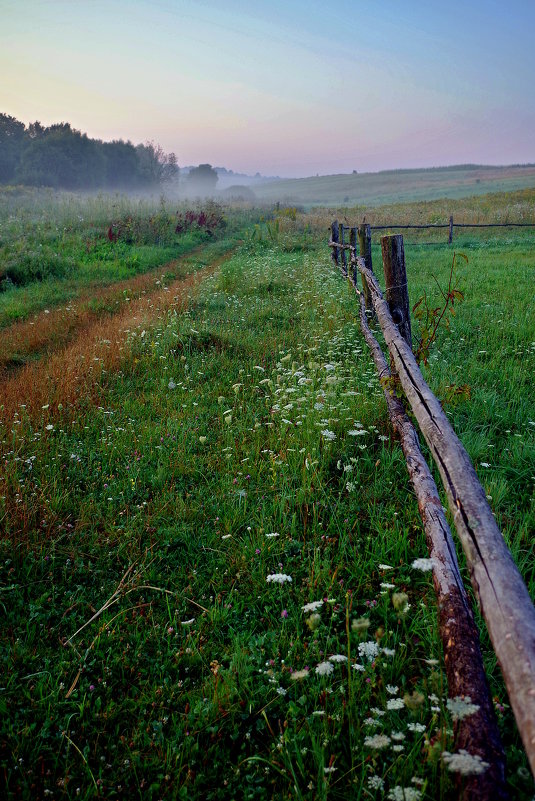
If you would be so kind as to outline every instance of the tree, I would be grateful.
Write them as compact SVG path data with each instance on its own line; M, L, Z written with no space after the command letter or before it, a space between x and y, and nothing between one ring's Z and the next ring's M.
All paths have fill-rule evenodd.
M187 188L189 193L201 196L208 196L215 194L215 189L218 179L218 175L215 169L209 164L202 164L190 171L187 178Z
M89 138L66 123L61 123L48 127L36 137L27 141L22 153L21 163L17 176L22 183L68 189L95 188L104 185L105 169L104 156L98 142Z
M175 153L165 154L161 146L149 141L142 145L138 145L136 149L138 156L140 172L143 183L149 185L159 185L170 181L178 177L179 170Z
M13 117L5 114L0 114L0 183L8 183L15 179L17 168L19 167L24 140L25 132L25 125Z

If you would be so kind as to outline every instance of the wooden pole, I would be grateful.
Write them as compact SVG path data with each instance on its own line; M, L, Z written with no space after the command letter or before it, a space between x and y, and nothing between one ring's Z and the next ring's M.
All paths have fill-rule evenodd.
M433 579L438 602L439 632L442 642L450 698L469 696L477 711L454 724L455 749L479 755L489 766L483 774L459 778L462 801L497 801L508 798L505 780L505 757L483 664L478 632L470 602L461 577L452 536L435 482L421 451L417 433L399 397L384 385L384 393L391 423L399 438L406 461L410 479L415 492L433 567ZM390 371L379 344L369 328L364 297L360 298L360 315L361 327L381 379L390 377Z
M486 495L468 455L454 431L438 400L426 384L413 354L394 323L375 276L361 261L358 268L364 272L372 293L374 307L400 382L440 473L459 538L463 547L473 588L487 626L490 638L504 677L511 705L532 771L535 776L535 609L521 575L497 525L487 500Z
M341 224L339 229L340 235L340 243L342 247L341 250L341 258L343 270L347 276L347 261L346 252L344 248L345 243L344 236L344 226L345 225Z
M358 230L359 246L360 255L364 260L365 265L369 270L373 271L372 261L371 240L371 229L370 224L362 223ZM371 294L365 279L362 275L362 283L366 309L367 313L374 314Z
M358 249L358 230L355 226L350 229L350 256L351 276L354 284L356 284L358 276L358 267L357 263Z
M381 242L386 292L386 298L392 318L398 327L401 335L412 350L412 342L410 318L410 309L405 262L403 239L403 235L382 236Z
M335 245L339 243L339 225L336 219L331 225L331 242L335 244ZM338 249L336 246L332 247L332 251L331 256L334 263L337 267L339 264L339 256Z
M449 222L449 233L448 244L452 244L453 236L453 215L450 215Z

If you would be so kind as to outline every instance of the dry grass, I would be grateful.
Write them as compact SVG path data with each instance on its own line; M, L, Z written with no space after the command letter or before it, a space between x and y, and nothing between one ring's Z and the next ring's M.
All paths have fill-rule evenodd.
M103 316L84 308L70 320L64 309L45 315L39 315L39 324L43 316L44 327L23 323L11 327L20 330L19 342L24 348L41 341L43 347L52 342L57 343L72 338L64 347L44 359L24 366L15 373L6 375L1 383L3 420L9 421L24 408L26 416L33 419L41 415L43 405L48 405L50 409L57 409L59 405L75 404L83 389L85 398L97 399L99 394L99 382L104 372L118 369L125 358L125 343L129 332L140 326L146 326L172 308L180 310L187 306L188 299L205 277L213 272L230 254L218 258L207 267L148 294L148 289L154 287L154 274L141 276L128 282L128 289L141 294L127 302L122 303L115 314ZM101 292L112 299L117 293L121 285L117 284Z

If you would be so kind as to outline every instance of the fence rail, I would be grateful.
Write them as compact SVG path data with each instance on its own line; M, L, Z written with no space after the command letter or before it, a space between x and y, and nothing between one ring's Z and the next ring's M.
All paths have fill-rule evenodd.
M385 270L387 300L383 296L370 263L366 263L371 236L370 225L351 228L350 267L340 264L339 251L345 254L347 247L338 238L339 225L332 225L331 232L332 259L360 295L357 280L360 272L364 290L361 303L364 307L362 321L366 339L367 318L372 312L376 315L399 381L438 468L466 559L473 587L486 623L492 644L503 673L511 704L532 770L535 775L535 611L527 589L501 534L469 457L450 424L439 402L425 382L408 341L406 326L409 322L407 285L402 235L386 236L381 240ZM501 798L499 785L482 790L480 777L473 778L464 798ZM455 651L450 655L454 670L462 670L466 654L461 643L454 641ZM499 758L482 743L478 752L493 765ZM431 500L419 503L425 528ZM448 569L453 577L458 569L453 561ZM399 293L407 295L402 303ZM456 678L448 675L449 684Z
M394 223L387 225L369 225L371 231L411 230L440 229L448 229L448 244L451 244L453 240L453 233L455 228L487 229L490 228L535 228L535 222L529 222L525 223L517 222L495 223L457 223L451 214L448 223L410 224L400 224ZM339 234L343 235L344 230L351 230L350 227L339 223Z

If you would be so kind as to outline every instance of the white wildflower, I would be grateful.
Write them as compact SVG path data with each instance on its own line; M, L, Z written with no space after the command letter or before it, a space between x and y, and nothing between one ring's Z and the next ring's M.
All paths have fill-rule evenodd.
M372 790L384 790L384 781L380 776L373 775L368 778L368 788Z
M417 733L422 733L426 731L426 726L420 723L416 722L410 722L407 726L408 730Z
M369 717L364 720L364 725L368 727L372 727L372 728L380 726L380 721L375 718Z
M291 679L295 681L299 681L307 677L308 677L309 673L308 669L305 669L297 671L293 671L290 677Z
M366 658L371 663L377 656L379 652L379 647L375 641L366 641L368 642L363 642L358 645L359 654L362 658Z
M332 663L328 661L323 661L316 666L315 670L316 674L322 676L326 676L332 674L334 670Z
M478 775L483 773L490 765L483 761L480 755L472 755L464 749L460 749L458 753L452 753L444 751L442 755L443 760L447 766L449 771L459 773L462 775Z
M393 567L387 564L379 564L378 566L380 570L390 570L394 569Z
M332 441L336 439L336 434L328 429L325 429L321 431L322 436L327 440Z
M375 735L366 737L364 741L364 746L369 748L376 749L382 749L388 746L391 741L389 736L382 734L377 734Z
M195 622L195 618L192 618L192 619L181 621L181 625L184 626L188 626L194 623Z
M397 695L399 688L398 686L388 685L386 687L387 692L391 695Z
M303 612L307 613L310 612L314 612L318 610L323 604L323 600L318 600L320 601L316 601L305 604L302 608Z
M421 798L421 793L419 790L409 787L403 787L398 785L391 789L387 797L391 801L419 801Z
M399 698L392 698L387 701L387 710L397 710L402 709L405 705L403 699Z
M280 573L274 573L276 574L271 574L266 577L266 583L276 583L283 584L287 582L290 583L292 582L292 577L286 574Z
M272 533L266 533L266 538L274 538L279 537L279 533L275 532L270 532Z
M347 662L347 656L340 654L334 654L329 657L329 661L335 663L340 663Z
M431 571L433 568L433 560L429 558L418 558L412 562L412 568L424 572Z
M470 696L457 696L453 699L447 699L447 707L454 721L460 720L473 714L479 710L479 705L472 704Z
M170 379L168 383L168 388L172 390L174 390L176 387L176 383L172 380L174 379Z

